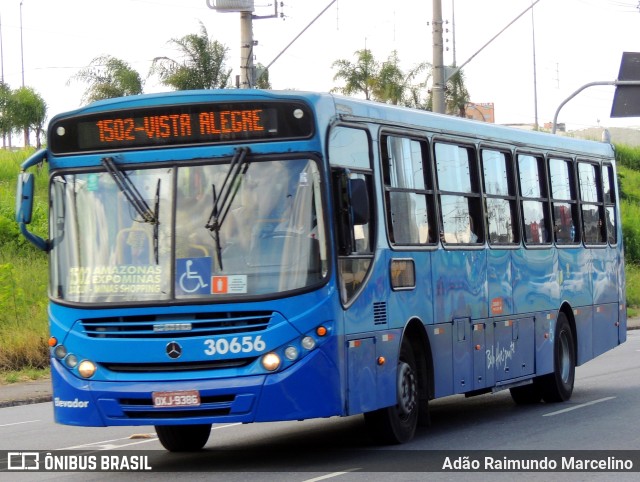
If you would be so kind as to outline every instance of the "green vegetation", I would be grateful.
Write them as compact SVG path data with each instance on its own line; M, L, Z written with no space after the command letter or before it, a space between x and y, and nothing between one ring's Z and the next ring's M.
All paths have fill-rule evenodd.
M14 219L16 179L22 163L34 150L14 152L0 149L0 347L0 383L9 383L46 376L48 363L47 281L48 275L46 254L31 246L20 234ZM640 149L617 146L617 154L621 192L621 202L627 278L627 301L630 315L640 314ZM46 238L47 230L47 168L32 169L36 177L36 201L31 230Z
M32 246L21 236L14 220L15 200L15 189L20 163L34 151L30 150L15 152L0 150L0 346L0 371L4 372L8 370L42 369L48 366L48 328L46 307L47 303L46 289L48 276L46 255ZM35 169L37 194L31 229L42 236L46 236L47 228L47 176L46 169ZM15 375L22 379L24 375Z

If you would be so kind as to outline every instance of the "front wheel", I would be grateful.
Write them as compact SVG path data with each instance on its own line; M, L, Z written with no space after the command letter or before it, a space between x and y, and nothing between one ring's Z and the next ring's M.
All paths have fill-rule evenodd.
M412 439L415 433L418 422L419 408L417 371L415 357L410 343L405 339L402 343L397 369L396 386L396 405L364 414L367 427L375 439L382 443L389 444L398 444L406 442Z
M548 403L568 401L572 394L574 384L576 360L575 353L575 343L572 331L568 321L564 313L559 313L555 330L554 347L554 371L546 375L540 377L538 381L541 391L543 400Z
M154 426L159 440L165 449L172 452L179 452L196 451L202 449L207 442L211 431L211 424L205 425L176 425Z

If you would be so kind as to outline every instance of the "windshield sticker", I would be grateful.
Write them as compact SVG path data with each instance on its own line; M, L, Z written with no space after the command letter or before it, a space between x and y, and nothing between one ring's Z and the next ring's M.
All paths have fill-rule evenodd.
M247 275L230 275L228 276L213 276L211 280L212 283L211 294L247 294Z
M88 294L94 295L99 294L144 293L161 293L162 267L158 265L116 265L114 266L70 267L69 272L69 295Z
M202 257L200 258L180 258L176 260L176 293L180 295L199 295L211 293L211 275L212 257Z

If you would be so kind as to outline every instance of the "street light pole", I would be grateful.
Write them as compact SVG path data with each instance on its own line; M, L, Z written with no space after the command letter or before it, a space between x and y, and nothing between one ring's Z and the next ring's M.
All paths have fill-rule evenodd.
M444 98L445 84L445 80L443 54L443 42L442 9L441 0L433 0L433 7L432 31L433 63L432 107L434 113L445 113L445 102Z
M22 87L26 86L25 85L24 72L24 60L23 39L23 33L22 14L22 10L23 0L21 0L20 3L20 35L21 51L21 55L22 77Z

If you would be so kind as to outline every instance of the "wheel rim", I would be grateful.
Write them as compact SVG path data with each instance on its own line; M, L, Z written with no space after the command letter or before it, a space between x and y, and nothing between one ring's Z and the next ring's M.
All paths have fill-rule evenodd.
M567 384L570 382L571 362L571 356L569 346L569 342L567 334L564 330L560 335L559 353L560 373L561 378L563 383Z
M398 395L398 407L401 415L405 417L409 416L415 408L417 403L417 386L414 372L410 365L404 362L400 362L398 369L397 391Z

